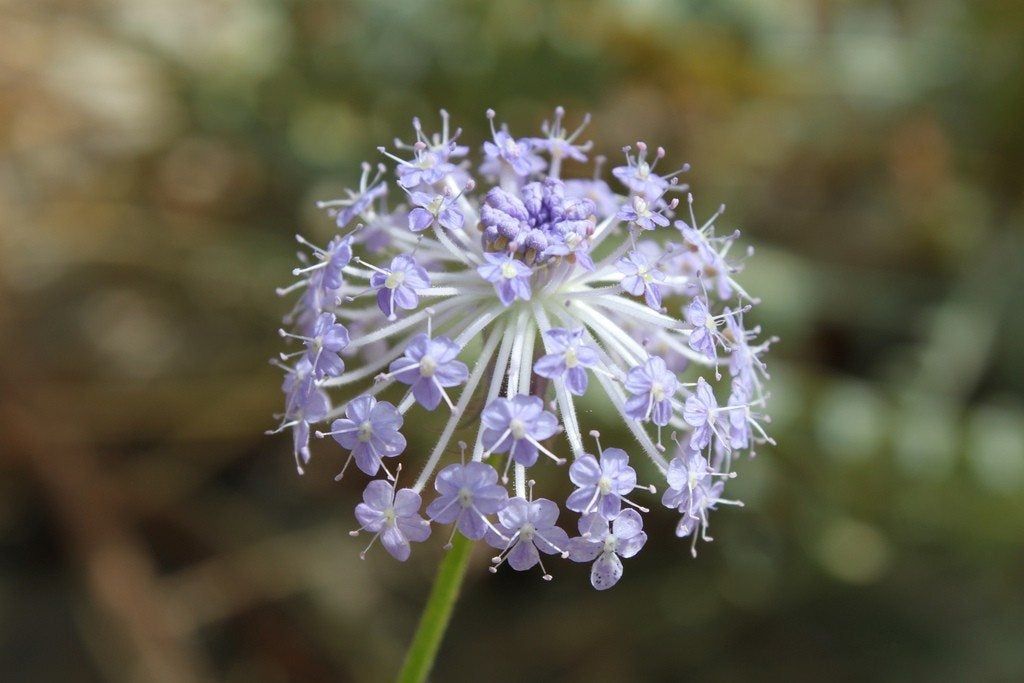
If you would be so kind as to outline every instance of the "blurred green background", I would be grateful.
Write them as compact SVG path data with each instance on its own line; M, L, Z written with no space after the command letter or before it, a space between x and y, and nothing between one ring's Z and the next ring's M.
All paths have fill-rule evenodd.
M688 179L705 210L728 203L723 228L740 227L757 250L742 282L765 300L757 319L783 339L770 356L777 447L742 465L732 490L748 507L720 511L697 561L672 535L674 516L662 510L648 517L652 540L609 594L591 591L585 566L562 563L550 585L534 574L486 573L486 552L477 557L435 672L438 681L1024 680L1024 266L1024 5L1018 2L733 0L675 3L662 0L427 2L221 0L3 0L0 9L0 675L3 681L380 681L395 673L441 553L439 541L419 549L405 566L379 552L359 561L360 543L348 537L361 478L332 482L341 454L319 442L308 476L297 478L286 437L264 437L279 403L279 375L265 361L278 350L277 321L288 306L272 290L290 280L296 230L323 243L333 226L312 204L358 179L358 163L443 105L477 146L484 138L489 105L524 136L558 103L575 115L591 111L596 149L617 160L619 147L641 137L695 166Z

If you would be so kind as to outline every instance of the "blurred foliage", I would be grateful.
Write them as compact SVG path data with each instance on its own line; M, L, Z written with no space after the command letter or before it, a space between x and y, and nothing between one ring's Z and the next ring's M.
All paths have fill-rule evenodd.
M715 539L695 562L671 535L671 514L651 515L652 541L608 595L590 591L584 566L563 566L552 584L507 572L491 577L479 557L439 661L436 680L863 680L1023 680L1024 628L1024 318L1018 297L1024 282L1024 126L1024 4L994 0L815 1L507 0L496 2L269 0L7 0L0 4L0 642L2 680L383 680L396 670L441 550L435 543L401 566L379 552L360 563L350 529L358 481L332 482L340 453L323 443L306 478L297 479L285 439L263 437L279 401L277 374L265 362L277 350L276 321L287 306L272 291L289 279L296 230L322 239L333 227L312 205L357 179L358 163L443 105L478 143L491 105L523 135L557 104L594 114L593 139L605 155L641 136L695 165L689 179L703 208L728 203L727 220L758 247L744 282L764 297L759 320L783 339L771 357L778 447L743 465L734 489L748 507L715 515Z

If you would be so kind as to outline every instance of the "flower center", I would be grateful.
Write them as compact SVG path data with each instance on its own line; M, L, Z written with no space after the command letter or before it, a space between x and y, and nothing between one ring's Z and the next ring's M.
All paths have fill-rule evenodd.
M609 554L615 552L617 547L617 539L614 534L609 533L604 540L604 552Z
M365 443L371 440L373 432L373 428L371 422L368 420L363 422L359 425L357 438L360 442Z
M441 196L436 196L427 209L435 216L439 213L445 199Z
M458 495L458 502L463 508L467 508L471 506L473 501L473 497L472 492L470 489L464 487L459 490Z
M663 385L659 382L653 382L651 386L651 393L655 401L660 401L664 399L665 395L665 391Z
M397 288L404 282L405 276L405 272L392 272L387 276L385 283L385 287L392 290Z
M522 541L531 542L537 532L533 524L528 522L521 527L520 532L520 538Z
M431 356L424 356L421 360L419 364L421 377L432 377L436 371L437 363Z
M565 364L567 368L573 368L579 365L576 349L571 347L565 351L564 360Z
M503 264L501 272L502 276L506 279L514 279L516 276L516 270L514 266L511 262Z
M524 438L526 434L526 425L521 419L514 419L510 421L509 428L512 437L517 440Z
M383 516L385 521L385 525L390 526L394 526L396 522L396 515L395 511L393 507L387 507L383 512Z
M610 479L606 476L601 476L598 482L598 488L601 494L607 495L611 491L612 483Z

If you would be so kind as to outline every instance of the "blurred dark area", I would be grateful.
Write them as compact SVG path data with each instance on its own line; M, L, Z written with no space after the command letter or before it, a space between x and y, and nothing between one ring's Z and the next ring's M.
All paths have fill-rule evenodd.
M714 537L695 561L672 533L675 517L663 509L648 516L651 540L610 593L590 590L586 566L562 563L550 585L534 574L488 573L481 548L435 668L437 681L1024 680L1024 173L1024 4L1002 0L813 1L509 0L490 2L235 0L7 0L0 3L0 681L381 681L394 676L443 550L427 543L403 566L381 552L359 561L361 542L348 536L362 481L333 482L342 453L318 442L307 476L297 478L287 437L266 437L280 403L276 327L288 304L273 289L289 282L298 230L323 243L334 224L313 206L358 180L359 163L445 106L474 146L484 140L489 106L524 136L560 103L574 116L592 111L595 149L612 158L640 136L694 167L687 179L706 210L727 203L723 228L739 227L756 250L742 282L765 300L755 315L781 341L771 355L775 447L742 464L732 490L747 506L715 513Z

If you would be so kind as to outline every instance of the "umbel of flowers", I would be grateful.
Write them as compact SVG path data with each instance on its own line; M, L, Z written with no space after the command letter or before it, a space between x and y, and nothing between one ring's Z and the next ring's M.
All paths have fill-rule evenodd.
M740 233L715 234L721 208L702 221L695 218L694 199L678 176L688 169L662 170L665 151L639 142L625 149L625 163L612 169L616 190L601 179L602 157L583 178L563 179L563 163L586 163L591 145L578 140L588 121L569 133L559 107L537 137L517 138L488 111L492 134L476 166L442 110L440 134L428 134L414 118L415 141L379 151L395 164L393 184L384 165L364 164L360 186L320 205L335 221L339 234L321 248L300 237L298 280L278 293L298 297L279 334L298 348L280 356L285 404L278 431L291 430L298 472L310 460L309 437L332 438L341 449L339 480L352 466L371 478L355 511L360 533L379 545L400 561L410 556L410 543L426 541L435 525L450 526L449 545L456 532L495 547L492 572L505 564L520 572L537 566L549 580L544 554L592 564L592 586L609 589L646 541L642 517L661 490L661 503L682 515L675 532L695 550L698 539L708 540L709 513L719 506L740 504L722 496L738 455L771 440L763 429L767 374L762 358L771 341L745 324L744 316L756 302L736 280L741 265L729 255ZM634 438L628 443L602 445L597 432L584 429L576 398L594 392L613 409ZM564 505L580 518L561 527L557 502L533 495L532 469L560 468L573 484ZM420 434L437 435L429 452L407 453L403 425L412 410ZM644 485L632 463L646 458ZM460 427L473 435L466 442L452 440ZM351 397L346 403L333 403L331 391ZM400 463L419 473L411 482Z

